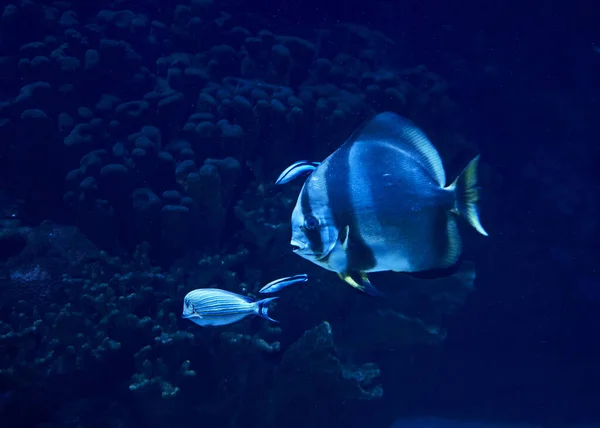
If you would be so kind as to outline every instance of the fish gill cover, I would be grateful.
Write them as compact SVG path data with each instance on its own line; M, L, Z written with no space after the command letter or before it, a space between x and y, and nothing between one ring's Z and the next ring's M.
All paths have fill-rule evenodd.
M0 23L0 186L7 191L0 196L0 418L1 426L50 428L211 426L216 427L388 427L399 413L410 413L413 400L430 386L431 374L443 367L441 344L454 333L446 328L475 289L458 274L434 279L412 278L398 274L374 276L387 298L373 300L342 285L337 277L295 257L290 250L290 216L302 182L276 186L278 174L298 159L324 160L362 123L379 112L390 111L410 118L423 128L444 160L480 151L479 143L463 134L461 111L444 79L419 62L397 33L393 38L372 26L332 20L301 31L288 25L293 12L278 23L279 1L250 6L243 1L184 0L178 3L158 0L70 1L17 0L4 3ZM309 282L281 290L269 313L279 324L254 317L220 328L202 328L180 318L183 299L192 289L216 287L259 301L261 287L279 278L306 273ZM483 167L483 182L501 187L498 171ZM491 244L472 241L467 252L476 259ZM301 2L289 2L304 17L321 12L303 9ZM541 188L557 184L547 177L534 183ZM366 12L387 10L383 1ZM495 220L506 211L484 212ZM580 227L582 237L592 228L588 223ZM575 204L569 201L550 199L550 204ZM572 175L568 186L579 184Z

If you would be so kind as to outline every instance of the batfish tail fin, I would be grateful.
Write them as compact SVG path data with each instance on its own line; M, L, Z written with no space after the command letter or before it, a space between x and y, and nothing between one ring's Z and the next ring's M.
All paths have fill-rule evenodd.
M268 315L269 305L269 303L273 301L274 300L278 299L278 297L272 297L264 299L255 302L256 306L256 314L261 317L273 322L278 323L278 321L272 318Z
M489 236L481 224L479 217L479 201L480 197L477 179L477 171L479 160L479 155L472 159L455 180L447 189L453 191L455 195L455 204L452 211L457 214L463 217L482 235Z

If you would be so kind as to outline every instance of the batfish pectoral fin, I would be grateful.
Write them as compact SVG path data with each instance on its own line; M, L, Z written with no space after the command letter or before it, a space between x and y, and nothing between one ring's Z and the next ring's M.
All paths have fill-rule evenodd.
M354 288L367 294L372 296L379 297L383 296L383 293L376 289L372 284L368 278L367 274L363 272L345 272L343 273L338 273L339 277L347 283Z
M348 249L349 237L349 225L346 225L341 231L339 235L339 239L341 242L343 251L346 253Z
M373 286L365 272L355 271L345 271L347 272L338 273L341 279L348 283L352 287L365 293L372 296L383 296L383 294ZM339 238L344 253L348 254L349 244L349 225L347 225L340 231Z

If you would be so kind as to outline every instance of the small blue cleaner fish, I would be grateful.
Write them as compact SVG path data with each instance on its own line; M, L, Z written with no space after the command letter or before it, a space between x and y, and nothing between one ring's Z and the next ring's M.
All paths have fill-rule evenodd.
M445 171L439 154L423 132L407 119L390 111L374 116L353 133L345 143L314 169L304 183L291 217L292 229L291 245L296 254L328 270L335 272L351 286L372 295L382 295L370 282L367 276L369 272L392 271L416 274L443 270L457 266L461 253L461 240L456 221L457 217L463 217L482 235L488 235L479 221L479 190L477 180L478 156L473 159L453 182L447 184ZM287 177L294 176L293 167Z
M303 160L296 162L288 167L283 171L275 182L276 185L284 184L300 176L311 173L319 166L319 162L311 162Z
M188 293L184 299L182 318L189 320L200 326L219 326L231 324L241 320L250 315L256 315L276 323L277 321L268 316L268 303L278 298L272 297L257 301L245 296L240 295L224 290L212 288L195 289Z
M270 282L260 289L258 293L274 293L282 289L294 284L303 282L307 282L309 276L305 274L300 274L292 276L281 278Z

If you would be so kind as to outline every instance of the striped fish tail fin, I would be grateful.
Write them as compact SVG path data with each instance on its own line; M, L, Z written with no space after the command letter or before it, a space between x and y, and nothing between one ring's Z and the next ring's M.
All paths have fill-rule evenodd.
M469 163L463 170L453 183L447 188L455 193L455 204L453 212L464 217L481 235L489 236L481 224L479 217L479 201L480 197L477 179L477 171L479 160L479 155L472 159Z
M256 314L261 317L273 322L278 323L278 321L274 319L271 318L268 314L269 307L269 303L273 301L274 300L278 299L278 297L272 297L264 299L255 302L256 308Z

